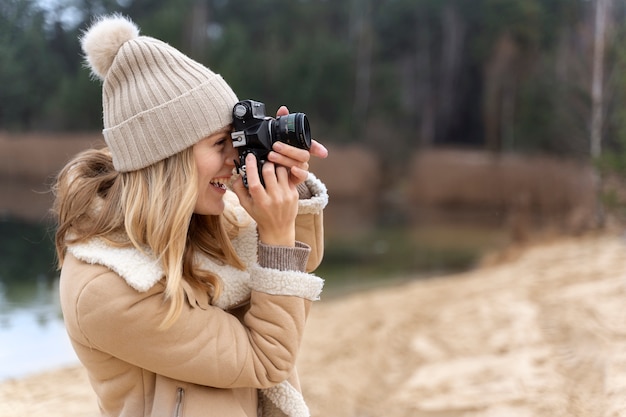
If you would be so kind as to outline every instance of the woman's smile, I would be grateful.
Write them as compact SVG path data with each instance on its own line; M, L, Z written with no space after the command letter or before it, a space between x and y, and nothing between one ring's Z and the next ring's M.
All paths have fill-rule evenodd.
M203 215L218 215L222 213L224 209L223 197L227 189L226 185L230 179L237 151L233 148L230 136L231 127L229 126L214 134L203 139L193 146L193 153L198 176L198 196L194 211L195 213Z

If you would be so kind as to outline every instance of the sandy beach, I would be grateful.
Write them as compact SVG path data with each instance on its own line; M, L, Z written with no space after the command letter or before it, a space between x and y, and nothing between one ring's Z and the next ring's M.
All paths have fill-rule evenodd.
M615 416L626 415L626 243L618 234L563 239L501 254L471 272L373 289L320 301L312 310L298 366L304 391L313 416L354 417L494 417ZM61 417L96 416L98 409L84 370L78 366L0 383L0 416Z

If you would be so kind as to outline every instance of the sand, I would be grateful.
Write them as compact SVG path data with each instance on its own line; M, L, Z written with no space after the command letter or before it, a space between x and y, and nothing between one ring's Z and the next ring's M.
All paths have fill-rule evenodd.
M493 417L615 416L626 415L626 242L617 234L557 240L508 254L505 261L492 262L470 272L363 291L318 302L312 310L298 366L304 391L313 416L354 417ZM0 384L0 416L96 416L97 407L82 367L72 367Z

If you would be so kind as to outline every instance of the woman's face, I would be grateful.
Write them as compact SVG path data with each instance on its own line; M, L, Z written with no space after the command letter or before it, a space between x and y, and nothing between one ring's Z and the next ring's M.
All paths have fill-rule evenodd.
M193 154L198 173L198 198L195 206L194 213L202 215L218 215L222 213L224 209L224 203L223 198L226 191L226 185L232 174L233 162L237 157L237 151L233 148L230 133L232 128L228 127L212 135L201 140L193 146Z

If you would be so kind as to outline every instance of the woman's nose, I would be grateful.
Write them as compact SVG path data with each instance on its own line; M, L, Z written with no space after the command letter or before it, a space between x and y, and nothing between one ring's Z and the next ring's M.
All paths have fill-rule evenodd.
M235 162L238 158L238 151L232 146L232 142L230 142L227 150L225 153L225 164L229 166L234 167L235 166Z

